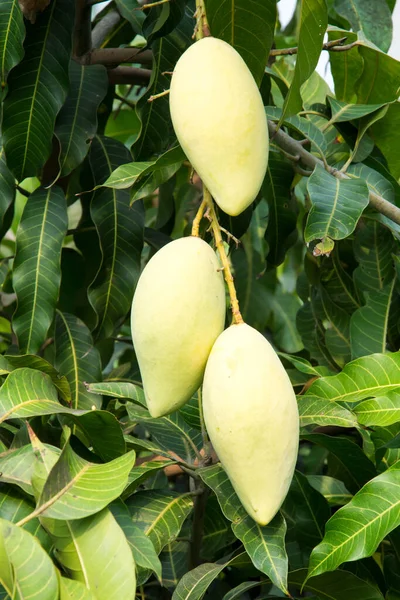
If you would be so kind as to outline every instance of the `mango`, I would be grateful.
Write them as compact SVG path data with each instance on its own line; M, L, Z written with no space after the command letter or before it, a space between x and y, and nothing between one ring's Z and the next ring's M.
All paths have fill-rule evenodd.
M190 46L178 60L172 76L169 98L172 123L179 142L188 158L221 209L232 216L240 214L251 204L259 192L267 167L269 146L267 121L262 99L255 81L247 66L239 54L231 45L217 38L207 37Z
M249 515L260 525L266 525L273 519L285 498L292 479L297 457L299 436L299 419L296 398L288 376L272 346L258 331L246 324L231 325L220 335L213 347L206 366L203 387L203 408L206 427L213 446L242 504Z
M155 254L146 265L139 279L132 303L131 320L132 337L142 377L146 401L151 415L157 417L173 412L185 403L200 386L208 356L215 341L224 328L226 304L224 283L216 253L205 241L195 237L187 237L170 242Z

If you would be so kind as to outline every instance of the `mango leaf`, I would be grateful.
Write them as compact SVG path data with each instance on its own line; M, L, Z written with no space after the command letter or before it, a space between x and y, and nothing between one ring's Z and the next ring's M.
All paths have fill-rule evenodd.
M173 592L176 588L180 579L188 572L189 554L189 540L187 541L174 541L166 546L160 555L163 574L162 580L163 586Z
M327 151L327 140L324 134L318 126L308 119L296 115L285 117L283 123L290 128L303 135L311 142L322 158L324 157ZM265 109L267 118L278 122L282 115L282 110L279 108L271 106L267 106Z
M400 176L400 150L397 143L398 137L400 118L400 104L396 102L388 106L388 110L384 118L371 127L370 134L378 147L383 154L387 162L390 172L396 181Z
M70 84L69 93L65 102L57 117L54 132L60 144L59 167L59 177L65 177L75 169L78 165L82 163L88 152L90 143L97 130L97 110L107 91L108 81L106 69L102 65L82 66L75 61L71 60L69 66L69 76Z
M400 524L399 499L400 477L400 466L398 462L382 474L369 481L354 497L348 504L337 511L326 525L324 539L313 551L310 558L308 578L325 572L334 570L344 562L357 560L372 555L383 538Z
M114 189L125 189L131 187L139 178L148 174L155 168L156 161L152 161L148 162L132 162L118 166L104 182L97 187L106 187Z
M238 498L227 475L221 466L217 464L210 467L199 469L198 472L204 483L212 489L216 495L222 511L227 519L232 521L231 527L236 537L241 540L252 562L256 568L267 575L276 586L286 593L287 589L287 574L288 564L284 541L286 532L286 522L279 512L268 525L261 527L247 515Z
M142 529L133 524L130 513L126 505L118 498L109 505L109 509L117 522L123 531L130 547L136 565L152 570L161 582L162 577L162 569L160 560L158 557L153 544Z
M312 205L307 221L305 233L305 241L310 242L316 239L323 239L327 237L336 240L346 238L353 232L362 213L369 201L368 197L369 193L366 183L359 180L340 180L332 176L322 166L317 165L307 183L307 187Z
M185 0L178 0L171 3L166 3L162 5L153 7L151 11L147 11L146 17L142 25L142 33L146 38L149 46L154 40L167 35L172 32L179 23L183 17L185 12Z
M6 450L0 454L0 480L17 485L28 494L33 495L33 490L31 482L35 465L35 455L34 450L29 443L19 448ZM45 445L45 448L54 453L59 454L60 450L53 446Z
M74 20L74 9L68 0L55 0L38 16L35 24L26 23L27 34L24 46L26 56L11 73L8 79L9 92L5 101L2 127L3 139L9 167L19 181L27 177L36 175L50 155L55 118L65 100L69 86L68 73L68 66L70 58Z
M367 5L364 0L352 0L351 4L344 0L334 0L334 8L337 13L349 22L351 27L354 32L362 32L365 37L385 52L389 50L392 38L392 19L390 10L386 0L375 0L371 5Z
M3 100L6 90L7 77L10 70L18 64L22 59L24 53L23 48L23 40L25 35L25 31L22 13L19 5L18 0L4 0L0 6L0 62L1 66L0 75L0 83L1 87L0 96L0 101Z
M93 464L83 459L74 452L67 442L57 462L52 469L43 489L35 512L45 517L68 520L84 518L99 511L121 494L126 484L129 472L135 462L135 452L131 451L124 455L105 464Z
M360 34L357 49L363 60L364 67L362 75L358 80L356 84L357 98L357 102L361 104L372 104L394 102L398 97L399 88L400 66L399 61L385 53L380 51Z
M277 153L270 151L267 171L262 186L262 195L266 198L269 207L268 222L267 228L265 234L265 238L268 244L268 249L267 260L270 265L277 266L283 262L287 251L291 244L290 235L296 231L297 214L295 201L291 194L291 188L293 177L293 167Z
M314 396L332 401L351 402L357 402L366 398L381 396L400 386L400 352L395 353L375 354L357 359L346 365L341 373L333 376L323 377L313 383L308 390L306 395Z
M301 589L304 585L304 589L308 592L317 594L316 598L320 600L383 600L382 594L378 588L361 579L349 571L342 570L338 570L333 573L325 573L307 580L307 570L305 569L289 572L289 584Z
M104 461L109 461L123 455L126 450L126 445L120 424L115 416L110 412L103 410L93 410L93 406L92 409L81 415L71 414L67 415L83 434L88 444L93 447L93 451Z
M54 340L55 352L55 364L60 373L65 376L70 385L72 398L72 407L82 409L90 409L94 406L100 409L102 400L100 396L90 393L84 385L84 381L95 381L101 379L101 362L99 352L93 345L93 341L89 331L82 321L75 316L57 311Z
M129 474L127 487L124 492L124 497L128 497L145 481L149 478L155 475L157 472L174 463L173 461L150 460L137 466L133 467Z
M136 589L135 563L125 535L110 511L106 508L96 514L85 518L65 523L63 529L62 537L59 529L53 537L57 559L75 580L82 582L92 593L95 599L106 598L110 600L134 600Z
M8 230L7 217L9 210L15 198L15 183L14 178L7 165L4 150L0 144L0 233L5 226ZM1 11L0 13L0 19L1 17Z
M330 53L330 61L335 87L335 94L337 99L347 103L357 102L356 88L356 84L363 72L364 64L363 60L355 46L348 52L334 52ZM346 30L333 28L328 28L328 33L329 41L333 41L346 37L346 43L353 43L357 41L357 34Z
M60 262L61 258L61 246L67 230L67 214L65 197L61 189L56 187L47 190L39 188L31 194L25 206L16 237L16 255L13 268L13 285L17 298L17 308L13 318L13 327L18 338L20 351L24 353L37 353L46 338L47 332L54 316L54 311L58 296L61 278Z
M298 401L298 405L300 421L300 426L304 427L310 425L315 424L324 426L329 425L344 427L357 427L357 419L349 410L332 401L306 395L307 396L299 396Z
M374 426L385 427L400 421L400 395L398 391L395 390L388 393L384 396L366 400L358 404L354 409L356 415L359 423L367 427Z
M91 216L99 236L102 254L102 264L88 291L89 299L97 315L97 322L95 333L97 339L110 336L126 316L130 308L134 291L140 272L140 261L143 244L144 216L143 206L138 202L130 209L129 204L129 192L102 189L95 192L91 201ZM111 139L97 136L92 143L89 159L96 184L100 184L111 174L115 167L129 160L129 152L121 143Z
M34 510L34 504L27 499L24 495L14 488L9 487L4 490L0 489L0 518L13 523L17 523L24 518ZM44 549L50 551L51 545L51 541L47 533L41 525L38 519L33 519L23 525L23 528L37 538Z
M297 295L283 292L279 286L273 295L271 294L269 302L272 312L269 323L269 326L272 331L275 344L280 348L288 352L300 352L304 347L299 333L294 325L297 313L301 306L301 302Z
M59 576L60 600L96 600L90 590L88 590L84 583L67 578L68 577Z
M103 395L121 399L128 399L141 405L146 407L143 388L129 382L105 381L100 383L91 383L86 385L86 389L91 393Z
M219 2L215 0L206 0L205 5L211 33L214 37L222 39L230 44L240 53L253 75L258 85L260 85L274 37L274 24L276 20L276 3L272 0L254 0L250 3L245 0L223 0Z
M311 76L317 65L322 48L323 39L328 23L327 7L324 0L304 0L301 4L300 21L300 25L298 37L298 50L295 69L292 81L288 92L286 96L279 125L283 122L285 117L299 112L302 107L302 100L300 90L302 84Z
M323 434L311 433L302 435L302 439L319 445L328 450L340 464L342 470L343 482L350 492L355 493L368 481L376 475L376 470L373 463L367 457L359 446L350 440L341 436L333 437Z
M205 560L210 560L215 556L218 551L232 543L235 539L229 522L223 514L217 499L215 495L210 495L207 500L204 522L204 529L202 542L201 555Z
M351 317L350 329L352 356L353 359L379 352L385 353L386 347L386 342L388 330L388 321L395 281L395 279L381 291L365 293L366 305L356 310Z
M382 196L390 202L397 204L400 199L400 188L395 180L389 178L391 177L389 172L379 172L370 166L362 163L359 163L348 166L347 173L353 177L355 176L362 179L367 183L369 190ZM382 214L378 216L383 217L385 223L386 221ZM386 177L382 174L385 173ZM374 160L371 164L374 164Z
M318 291L312 301L313 308L321 321L327 323L325 335L325 340L326 346L332 356L339 365L345 364L350 358L350 319L348 313L333 302L330 296L322 286L319 286Z
M364 105L360 104L348 103L341 101L329 96L328 99L332 114L328 124L330 124L355 120L361 118L374 112L383 106L383 103L377 104L368 104Z
M324 496L330 505L343 505L350 501L353 496L346 488L342 481L329 476L321 475L308 475L307 478L311 486Z
M58 391L63 400L70 404L71 398L71 393L68 381L64 376L61 376L55 367L43 358L36 355L3 355L1 362L1 368L3 368L7 374L13 370L25 367L37 370L47 374Z
M141 34L142 26L145 16L141 10L137 10L141 7L137 0L116 0L116 4L118 11L124 19L128 21L136 34Z
M28 597L44 600L54 600L58 599L59 588L56 570L52 561L35 537L20 527L14 525L8 521L0 518L0 582L10 598L20 599ZM14 594L14 590L18 590L17 595Z
M221 572L233 562L235 561L237 557L235 557L228 561L222 561L215 563L205 563L192 570L183 576L175 590L172 597L172 600L201 600L211 584Z
M147 490L138 492L130 497L126 502L132 517L133 524L144 532L153 544L158 555L166 544L174 540L178 536L184 521L190 513L193 507L193 498L189 495L181 495L172 491Z
M367 291L376 292L383 289L392 279L394 274L393 262L391 256L395 246L393 237L390 231L382 227L376 222L367 222L365 226L356 233L354 248L354 254L359 264L353 274L355 284L360 293Z

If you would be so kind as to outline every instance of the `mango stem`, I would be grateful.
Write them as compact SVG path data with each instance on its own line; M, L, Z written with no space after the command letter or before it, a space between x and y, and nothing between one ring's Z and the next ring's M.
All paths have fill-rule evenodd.
M192 228L191 235L197 237L199 237L199 233L200 223L204 215L207 205L207 203L205 199L203 199L197 212L192 224Z

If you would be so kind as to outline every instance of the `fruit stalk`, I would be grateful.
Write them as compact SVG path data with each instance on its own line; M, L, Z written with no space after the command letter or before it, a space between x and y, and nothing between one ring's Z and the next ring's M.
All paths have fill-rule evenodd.
M192 224L192 228L191 235L197 237L199 237L199 233L200 223L203 217L205 211L207 207L207 204L205 199L203 199L197 212Z
M209 217L211 222L211 227L217 250L219 254L226 283L227 284L230 298L233 321L236 324L244 323L240 310L233 277L231 271L228 258L224 246L221 231L212 198L210 193L203 183L203 189L204 199L207 204Z

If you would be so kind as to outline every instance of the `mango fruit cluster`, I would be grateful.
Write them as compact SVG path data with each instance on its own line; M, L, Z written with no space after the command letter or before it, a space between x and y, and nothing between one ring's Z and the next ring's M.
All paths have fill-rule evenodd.
M203 407L205 424L212 444L242 504L250 516L261 525L267 525L278 511L288 491L297 458L299 427L297 404L290 381L275 351L263 335L245 323L234 324L225 329L226 307L225 285L217 255L207 243L198 237L191 236L170 242L154 255L143 270L134 295L131 316L132 337L142 377L147 406L152 417L160 417L179 409L203 383ZM170 98L171 117L178 140L196 170L220 207L230 215L239 214L255 199L264 177L268 159L268 129L261 96L249 70L240 56L231 46L216 38L206 38L192 45L178 61L172 79Z

